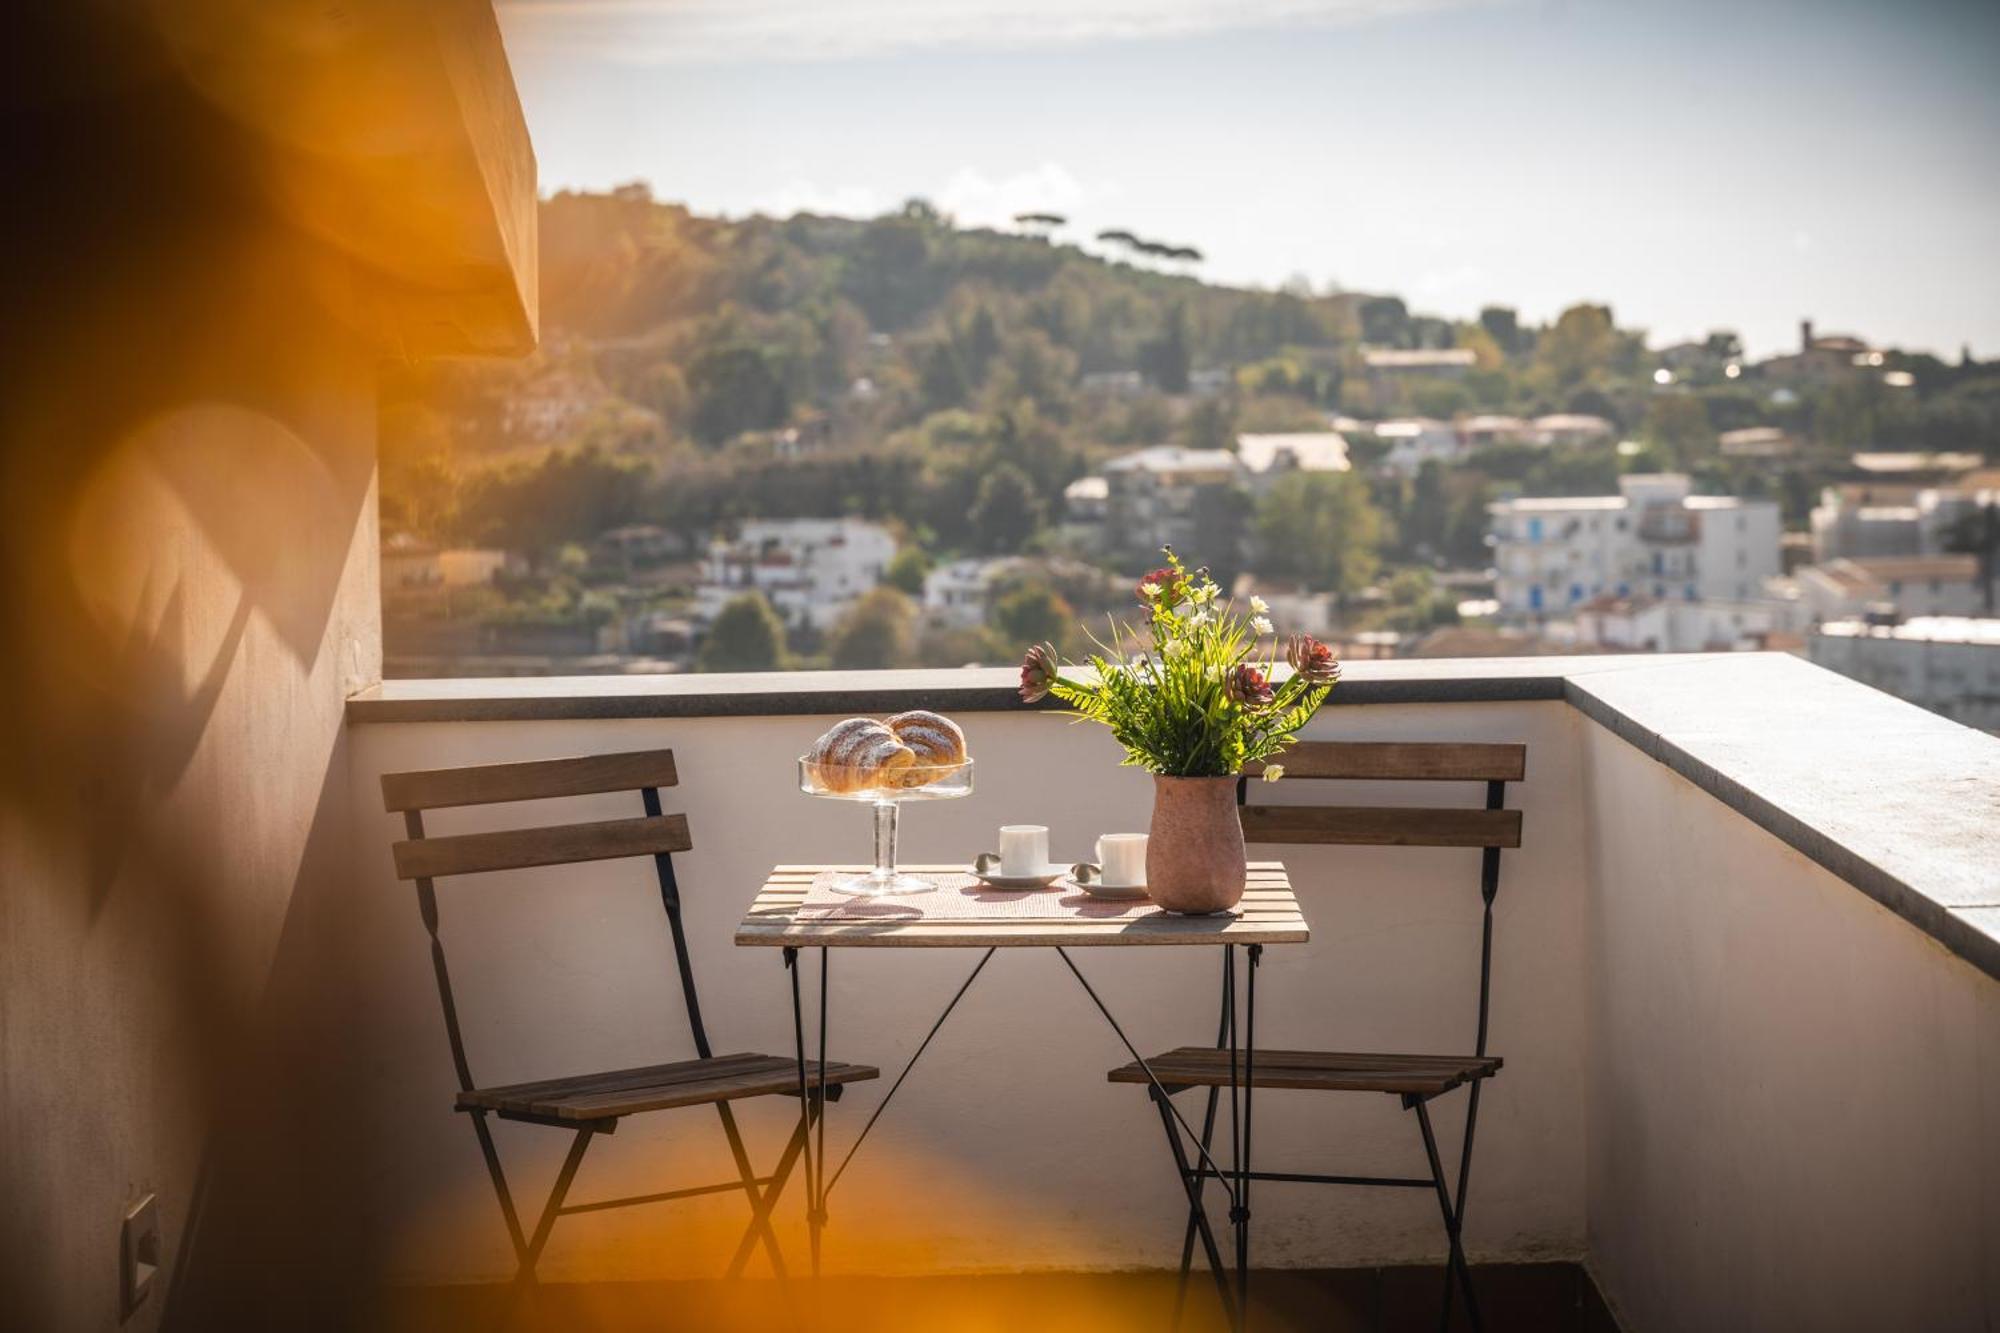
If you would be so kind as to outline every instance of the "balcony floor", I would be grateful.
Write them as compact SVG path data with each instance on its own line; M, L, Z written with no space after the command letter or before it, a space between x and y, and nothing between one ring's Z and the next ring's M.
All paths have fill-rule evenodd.
M1171 1274L1058 1274L893 1278L828 1277L820 1283L821 1318L808 1324L789 1317L776 1284L760 1280L731 1285L698 1282L546 1284L526 1302L516 1330L610 1333L666 1327L748 1331L812 1326L816 1333L893 1333L900 1329L966 1333L1032 1328L1038 1333L1155 1333L1169 1326L1174 1287ZM1281 1270L1254 1274L1252 1327L1265 1333L1393 1333L1437 1330L1442 1268L1411 1266L1375 1269ZM1617 1326L1588 1274L1576 1263L1480 1265L1474 1268L1487 1328L1495 1333L1617 1333ZM370 1326L388 1333L442 1333L499 1327L508 1293L498 1286L399 1287ZM1183 1329L1190 1333L1213 1333L1226 1328L1212 1288L1198 1271ZM810 1285L793 1283L801 1303L813 1298Z

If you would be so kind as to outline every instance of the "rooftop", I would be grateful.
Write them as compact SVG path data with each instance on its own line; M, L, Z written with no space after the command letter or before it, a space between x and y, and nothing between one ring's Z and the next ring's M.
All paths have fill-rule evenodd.
M1898 581L1927 581L1972 582L1978 578L1978 558L1971 555L1844 557L1808 567L1829 580L1857 590Z
M1914 617L1894 625L1877 625L1858 620L1830 621L1819 626L1818 632L1837 637L1868 638L1930 643L2000 647L2000 619L1951 616Z
M1981 454L1965 452L1861 452L1852 455L1851 463L1858 470L1876 475L1890 475L1924 472L1964 472L1979 468L1983 461Z
M1233 473L1240 465L1235 453L1221 449L1197 450L1178 445L1156 445L1116 456L1102 465L1104 473L1118 473L1139 471L1167 473L1195 472L1214 473Z
M1259 474L1269 471L1276 466L1287 466L1305 471L1348 471L1350 466L1346 441L1337 431L1276 434L1244 434L1237 437L1237 455L1248 469Z
M1441 369L1464 369L1476 366L1477 358L1474 350L1462 348L1444 349L1363 349L1364 364L1371 369L1406 370Z

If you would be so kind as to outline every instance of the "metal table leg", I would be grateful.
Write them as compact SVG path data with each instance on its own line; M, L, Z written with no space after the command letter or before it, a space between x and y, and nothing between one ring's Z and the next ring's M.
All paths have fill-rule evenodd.
M1242 1102L1246 1112L1239 1135L1237 1111L1239 1087L1247 1080L1247 1065L1244 1077L1239 1078L1235 1029L1232 1021L1230 1033L1232 1076L1231 1097L1232 1166L1225 1172L1173 1103L1169 1093L1064 948L1057 946L1056 951L1149 1081L1152 1096L1169 1119L1169 1128L1177 1124L1194 1142L1201 1168L1212 1172L1224 1188L1231 1205L1231 1218L1236 1227L1237 1253L1237 1280L1233 1310L1226 1287L1219 1282L1233 1329L1242 1330L1247 1311L1245 1284L1247 1273L1248 1217L1246 1206L1248 1177L1248 1091ZM1251 984L1254 988L1254 967L1261 945L1252 945ZM1250 993L1251 1015L1249 1030L1254 1033L1254 990ZM1190 1192L1191 1206L1199 1209L1199 1195ZM1233 944L1225 947L1232 962L1230 974L1233 978Z
M1251 1156L1254 1086L1256 977L1263 946L1253 943L1248 946L1245 990L1246 994L1242 1091L1243 1114L1240 1156L1236 1163L1238 1174L1232 1218L1236 1228L1238 1329L1248 1329L1250 1189L1252 1174Z
M916 1064L993 955L990 947L955 993L849 1148L838 1167L828 1174L825 1141L825 1106L831 1095L822 1077L816 1080L809 1076L798 949L787 945L782 951L784 964L790 974L801 1119L794 1138L804 1170L813 1277L820 1274L822 1231L828 1219L826 1201L861 1145ZM818 1037L818 1068L825 1070L829 1010L828 950L820 946Z

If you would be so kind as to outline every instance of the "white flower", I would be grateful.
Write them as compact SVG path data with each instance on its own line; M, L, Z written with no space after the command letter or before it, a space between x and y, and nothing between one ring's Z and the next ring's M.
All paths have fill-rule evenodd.
M1261 635L1271 635L1274 631L1273 623L1264 615L1258 613L1251 621L1251 625L1254 631Z
M1213 600L1219 594L1219 587L1211 581L1192 586L1188 595L1191 602L1198 606L1204 605Z
M1249 606L1254 616L1266 616L1270 609L1269 604L1260 596L1252 595L1249 600Z
M1138 586L1138 591L1142 597L1149 599L1157 597L1159 592L1157 585L1151 582L1142 581Z
M1190 627L1199 627L1209 623L1211 616L1209 611L1205 609L1196 611L1186 619Z
M1282 765L1276 764L1267 764L1262 773L1262 780L1268 783L1279 781L1283 776L1285 771Z

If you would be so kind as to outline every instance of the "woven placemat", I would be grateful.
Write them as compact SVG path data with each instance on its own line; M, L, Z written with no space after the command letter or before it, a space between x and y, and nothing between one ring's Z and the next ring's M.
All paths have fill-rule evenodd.
M1110 900L1093 896L1066 879L1040 890L1000 890L987 886L970 873L925 873L918 876L937 885L931 890L909 894L861 896L841 892L833 886L856 873L826 871L816 875L793 917L800 921L901 920L1111 921L1136 919L1162 911L1150 899Z

